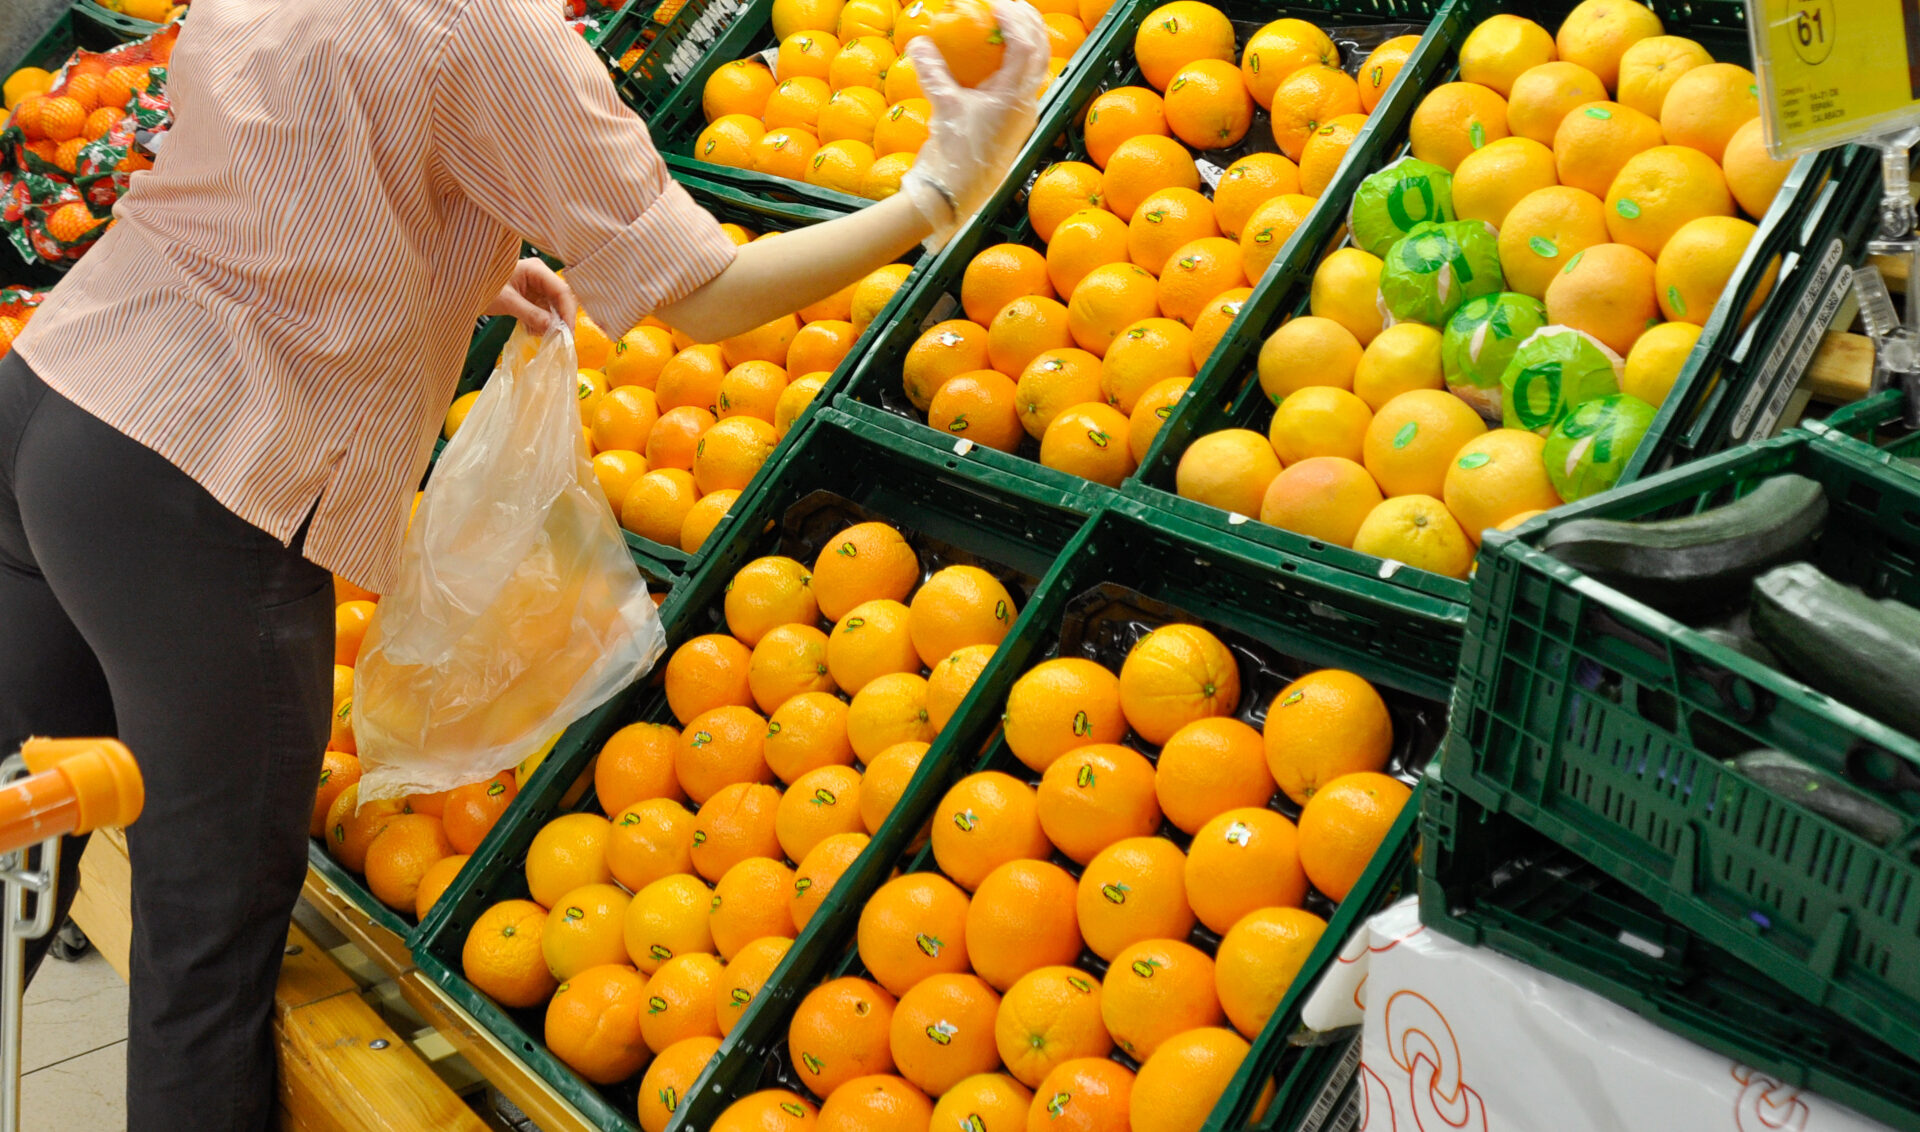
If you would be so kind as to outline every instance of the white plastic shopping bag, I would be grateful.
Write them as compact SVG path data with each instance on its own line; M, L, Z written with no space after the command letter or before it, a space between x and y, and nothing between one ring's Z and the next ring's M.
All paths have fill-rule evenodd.
M664 629L596 479L584 446L577 403L577 362L570 330L558 321L539 341L517 329L483 392L439 460L404 541L399 586L380 602L355 670L353 729L362 766L360 801L451 789L514 767L558 732L646 672L664 651Z

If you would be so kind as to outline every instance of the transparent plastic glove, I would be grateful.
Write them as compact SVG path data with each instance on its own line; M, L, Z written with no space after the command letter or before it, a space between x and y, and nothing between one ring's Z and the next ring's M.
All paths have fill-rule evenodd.
M1037 9L1017 0L993 0L991 8L1004 40L1005 54L1001 67L981 85L970 89L956 83L932 38L920 35L907 46L921 87L932 108L929 135L901 186L934 229L924 246L936 253L996 191L1037 121L1037 91L1045 75L1050 50L1045 25Z

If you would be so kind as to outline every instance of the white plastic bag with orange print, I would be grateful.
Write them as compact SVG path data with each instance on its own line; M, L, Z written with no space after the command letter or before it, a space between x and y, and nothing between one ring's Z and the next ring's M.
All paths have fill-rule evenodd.
M1302 1023L1317 1032L1362 1025L1356 1132L1610 1132L1624 1129L1699 1132L1875 1132L1886 1127L1830 1100L1672 1035L1607 999L1484 948L1469 947L1420 925L1416 899L1409 898L1376 915L1354 934L1303 1006Z
M442 452L404 541L399 586L381 601L355 669L354 732L362 767L361 801L445 790L513 768L565 727L647 672L665 649L664 629L591 467L577 415L577 360L570 330L558 321L538 340L518 329L461 428Z

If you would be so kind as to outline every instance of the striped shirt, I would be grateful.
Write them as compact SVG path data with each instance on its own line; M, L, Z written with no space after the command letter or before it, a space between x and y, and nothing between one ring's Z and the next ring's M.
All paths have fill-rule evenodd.
M604 67L547 0L196 0L173 55L168 90L177 117L151 172L137 173L110 229L49 297L15 347L52 388L184 470L239 516L289 543L311 511L304 552L309 559L377 592L392 588L407 511L456 381L472 324L510 276L523 238L568 263L567 278L590 316L615 334L719 275L735 252L716 220L670 180L642 122L619 101Z

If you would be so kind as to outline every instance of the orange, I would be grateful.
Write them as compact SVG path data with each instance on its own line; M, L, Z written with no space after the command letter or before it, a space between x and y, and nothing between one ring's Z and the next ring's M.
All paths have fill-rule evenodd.
M1179 939L1151 939L1129 945L1113 956L1102 984L1101 1011L1107 1027L1120 1048L1137 1061L1146 1061L1171 1037L1200 1027L1217 1025L1225 1019L1215 989L1215 964L1205 953Z
M354 755L330 749L325 752L309 826L310 836L322 837L327 827L327 815L333 803L342 792L359 781L362 771L358 758Z
M784 794L776 811L775 827L781 848L789 861L802 861L823 841L836 834L852 834L862 829L858 801L860 774L851 767L835 765L818 768L800 776Z
M1013 753L1032 769L1043 772L1057 757L1086 744L1118 742L1126 733L1127 721L1122 712L1123 688L1120 679L1104 667L1084 658L1066 657L1041 662L1019 678L1009 692L1004 721L1006 741Z
M1694 219L1677 230L1664 246L1655 265L1654 284L1660 310L1666 319L1705 325L1757 231L1754 225L1738 218L1717 216ZM1750 317L1764 299L1768 288L1763 285L1750 300L1745 315Z
M1547 145L1554 145L1556 133L1564 118L1577 107L1608 99L1607 88L1600 78L1587 68L1570 61L1556 60L1531 67L1516 78L1508 98L1507 125L1512 135L1529 138Z
M653 723L635 723L622 728L609 738L594 763L594 777L596 796L603 812L611 817L642 801L658 798L683 801L685 797L675 776L674 757L680 733L670 725Z
M716 422L714 414L706 408L683 405L667 411L660 416L649 437L645 457L650 470L657 471L672 469L690 473L699 437Z
M895 21L892 41L894 46L901 54L901 63L911 64L911 57L906 54L907 45L914 39L926 34L933 17L944 5L943 0L912 0L903 6ZM890 69L889 79L894 75Z
M1013 379L995 370L982 369L961 374L946 380L932 399L928 409L928 425L945 434L1009 453L1016 451L1026 434L1020 420L1016 385Z
M1239 286L1250 270L1243 266L1242 248L1235 241L1216 236L1195 239L1176 248L1163 263L1157 293L1161 313L1191 328L1208 304L1216 297ZM1143 209L1141 216L1149 215L1149 210ZM1190 349L1180 351L1184 355L1190 353Z
M832 693L836 688L827 664L828 635L809 624L783 624L768 632L754 650L749 666L749 684L756 704L771 715L793 698L806 693Z
M1756 219L1765 215L1792 167L1792 162L1773 159L1765 149L1761 121L1756 117L1739 128L1727 142L1722 158L1723 170L1731 192L1742 210Z
M782 81L804 77L825 80L830 73L831 61L840 49L840 40L830 29L798 31L781 37L776 55L775 71L778 79Z
M826 543L812 566L812 588L822 615L836 622L843 620L857 605L875 600L903 601L920 580L920 567L915 553L898 531L884 523L868 522L844 529Z
M1110 961L1129 945L1148 939L1184 939L1196 921L1185 896L1183 853L1171 841L1155 836L1128 838L1109 845L1091 861L1081 875L1076 902L1081 930L1089 948Z
M1509 289L1540 299L1553 279L1573 258L1588 248L1609 242L1607 211L1600 199L1580 189L1556 186L1531 191L1511 205L1500 228L1498 244L1503 272Z
M684 725L695 717L719 707L748 705L753 702L748 679L751 652L744 644L726 634L710 634L694 638L677 647L667 662L664 681L666 697L674 716Z
M758 58L737 60L724 64L710 73L703 87L702 106L706 121L710 123L726 115L738 114L761 118L775 87L774 75Z
M1281 82L1274 92L1271 125L1275 143L1287 157L1297 163L1302 161L1309 138L1324 125L1343 116L1361 114L1358 85L1343 71L1320 63L1298 69Z
M1178 188L1197 191L1200 183L1193 157L1181 143L1170 137L1155 135L1137 135L1120 143L1109 157L1102 179L1102 190L1107 207L1124 220L1130 221L1143 201L1163 189Z
M541 939L548 910L529 900L510 900L490 906L475 921L464 942L461 959L463 973L477 988L503 1006L516 1009L530 1008L547 1002L557 985L542 956Z
M1050 44L1050 55L1056 59L1071 59L1087 38L1088 30L1076 16L1061 12L1046 12L1043 17Z
M881 200L898 193L905 174L910 171L916 156L911 152L896 152L877 157L861 184L859 195L870 200ZM878 137L879 128L876 122L875 132Z
M1028 192L1028 217L1035 234L1043 241L1051 241L1062 221L1082 210L1103 208L1102 177L1099 169L1082 162L1061 162L1050 165L1038 176Z
M1278 154L1257 153L1241 158L1228 167L1215 187L1213 196L1214 214L1220 233L1230 239L1240 240L1244 226L1258 207L1274 197L1301 192L1301 176L1298 167L1290 159Z
M1591 334L1617 355L1624 355L1647 326L1660 322L1660 309L1655 296L1655 272L1653 259L1641 251L1628 245L1611 243L1590 247L1570 261L1550 282L1545 297L1548 321Z
M464 853L441 858L423 873L417 888L413 911L417 920L424 920L434 905L451 885L470 857Z
M824 387L831 375L824 372L818 372L792 381L777 402L773 421L777 440L784 439Z
M1583 0L1562 22L1556 33L1555 45L1560 58L1572 61L1590 69L1610 88L1619 81L1622 57L1638 40L1660 35L1663 29L1660 19L1646 7L1631 0Z
M1338 48L1323 30L1303 20L1290 18L1272 21L1252 34L1242 55L1240 68L1245 86L1262 108L1271 109L1279 84L1296 71L1312 65L1338 67L1340 63Z
M1136 468L1127 434L1128 418L1110 406L1094 402L1074 406L1057 415L1041 439L1040 458L1041 465L1117 489Z
M901 363L902 384L910 402L922 412L927 411L933 397L947 380L960 374L988 368L989 331L975 323L959 318L938 323L921 334L908 350Z
M702 160L733 168L752 168L759 144L766 132L764 125L757 117L737 114L723 117L711 123L697 136L693 153Z
M1247 133L1253 121L1254 101L1233 62L1214 59L1202 59L1184 65L1177 70L1166 89L1164 111L1168 125L1174 136L1196 149L1206 150L1227 148L1236 145Z
M877 157L882 158L896 154L916 154L928 137L932 111L930 103L925 98L909 98L893 104L875 125L874 146Z
M1240 682L1237 662L1222 641L1204 628L1186 623L1161 626L1140 639L1129 652L1118 677L1117 693L1127 724L1145 740L1156 745L1166 742L1190 722L1230 713L1239 700ZM1110 739L1100 738L1089 741L1106 742Z
M696 345L680 351L663 366L655 388L657 406L664 414L685 405L711 412L718 398L719 386L729 368L718 345Z
M1453 171L1467 155L1491 142L1510 135L1507 100L1489 87L1470 82L1451 82L1436 87L1423 98L1414 111L1408 126L1412 156Z
M1159 94L1145 87L1122 86L1101 92L1089 105L1083 129L1083 139L1089 160L1102 169L1106 167L1116 149L1129 138L1148 135L1171 136L1165 112L1165 103ZM1100 201L1096 179L1095 193L1090 203L1097 207ZM1043 231L1042 239L1049 238Z
M449 840L457 852L467 854L473 853L510 805L517 793L517 780L512 771L504 771L490 779L451 790L443 807L442 820Z
M1066 856L1085 865L1110 844L1127 838L1151 835L1159 828L1162 816L1155 792L1154 767L1137 752L1119 744L1084 745L1064 755L1047 768L1037 791L1037 812L1044 833Z
M542 952L549 968L557 979L564 981L591 967L609 964L624 964L628 958L623 939L623 924L630 898L625 890L614 884L601 883L583 886L565 894L551 909L541 936Z
M729 960L751 942L761 938L793 935L796 931L787 903L795 882L795 871L776 859L764 856L753 856L742 859L730 867L715 886L710 902L709 928L716 950L721 957Z
M1518 513L1551 509L1562 502L1548 478L1542 460L1545 439L1527 430L1501 428L1490 431L1460 448L1448 469L1441 498L1469 536L1478 541L1482 531L1499 526Z
M62 95L47 96L41 103L37 120L38 133L45 139L58 143L80 136L89 108L79 100Z
M816 128L821 111L831 96L832 89L825 80L809 76L784 79L770 92L762 118L771 131L784 127L800 127L811 131Z
M676 745L673 765L681 786L694 803L701 806L728 786L743 783L768 783L774 779L763 755L767 721L752 709L736 705L726 705L704 712L688 721Z
M601 1085L616 1084L640 1072L652 1057L640 1030L648 1000L646 979L624 966L607 965L587 969L559 986L548 1006L545 1017L545 1043L552 1054L585 1079Z
M1310 315L1290 318L1268 336L1258 354L1257 371L1262 390L1276 403L1296 392L1312 386L1352 390L1357 369L1364 355L1361 345L1349 330L1332 319Z
M812 156L805 174L805 181L810 185L856 196L871 171L874 159L870 144L864 141L844 138L823 143Z
M930 1125L934 1103L921 1091L901 1078L885 1074L858 1078L844 1084L830 1095L820 1109L817 1132L926 1132Z
M898 53L886 38L868 35L856 37L844 43L831 61L827 80L834 91L841 91L851 88L867 88L878 94L884 90L886 72L898 58Z
M989 367L1006 375L1018 375L1034 357L1048 350L1065 348L1073 345L1067 308L1055 299L1041 296L1022 296L1004 305L992 320L987 337Z
M1230 62L1234 60L1235 32L1227 17L1216 7L1193 0L1175 0L1148 13L1139 25L1134 37L1134 55L1146 80L1157 90L1165 91L1180 67L1197 60L1212 59Z
M1314 887L1336 902L1343 899L1365 871L1409 797L1412 791L1401 781L1380 773L1362 772L1334 778L1308 799L1302 811L1299 826L1301 863Z
M1129 252L1129 229L1126 223L1104 209L1082 208L1057 223L1046 253L1049 279L1058 294L1071 295L1075 286L1093 270L1104 265L1127 262Z
M369 844L363 865L369 891L390 907L405 913L414 909L418 890L425 874L434 864L455 854L438 817L414 813L395 816Z
M1192 331L1172 318L1148 318L1129 326L1114 342L1101 362L1101 391L1104 401L1125 414L1131 414L1145 391L1165 378L1179 376L1191 377L1196 372L1191 357Z
M708 880L718 882L736 865L750 857L775 857L781 852L774 822L781 793L776 787L759 783L736 783L720 789L696 813L691 849L692 862L697 872Z
M776 442L773 426L767 421L751 417L734 417L716 422L696 443L692 474L695 484L703 494L729 490L737 492L746 488L770 454Z
M550 909L568 892L585 885L611 882L613 876L607 865L607 847L612 824L600 814L574 813L554 818L537 833L528 848L525 869L531 898Z
M662 797L638 802L614 813L607 849L608 865L614 879L632 891L638 892L662 877L692 871L691 848L694 814L678 801Z
M1068 327L1075 344L1098 357L1103 356L1115 338L1129 325L1159 313L1156 281L1152 273L1134 264L1115 263L1095 268L1075 285L1068 307Z
M1136 464L1143 463L1161 427L1172 414L1174 407L1184 398L1192 380L1185 378L1170 378L1153 384L1137 401L1128 423L1128 444Z
M691 1092L700 1075L719 1050L720 1039L709 1034L683 1039L663 1049L648 1067L639 1085L638 1121L643 1132L664 1132L680 1105Z
M1040 860L1013 860L996 867L979 885L967 910L966 929L967 950L974 972L1003 992L1029 972L1045 966L1074 963L1081 951L1081 938L1073 918L1062 911L1070 907L1076 892L1076 881L1060 867Z
M1227 1018L1241 1035L1250 1039L1259 1035L1305 966L1328 924L1317 915L1295 907L1268 907L1251 910L1223 934L1215 961L1215 986Z
M1191 834L1218 814L1238 807L1266 805L1274 790L1274 780L1266 768L1260 733L1238 720L1225 718L1198 719L1177 731L1163 746L1156 766L1155 791L1161 810L1174 825Z
M1006 990L995 1022L995 1041L1002 1063L1017 1080L1037 1087L1059 1065L1076 1059L1106 1056L1114 1045L1102 1021L1102 987L1092 976L1069 965L1047 965L1026 972Z
M748 361L729 370L718 389L715 405L718 417L722 420L745 415L771 422L774 406L787 384L787 372L779 366L767 362Z
M1353 247L1343 247L1328 255L1315 270L1310 290L1310 313L1337 321L1350 332L1363 347L1381 332L1384 322L1377 303L1379 277L1384 265L1379 258Z
M1637 341L1625 360L1620 381L1620 391L1657 407L1664 401L1689 359L1702 333L1702 327L1689 322L1668 322L1648 329Z
M1358 74L1359 96L1362 112L1370 114L1382 100L1402 68L1418 46L1421 37L1417 35L1405 35L1392 38L1373 50L1363 61Z
M1055 293L1047 275L1045 257L1039 252L1022 244L1002 243L990 247L975 255L963 273L960 293L962 305L968 319L987 326L1008 302L1026 296L1053 298Z
M1559 183L1553 149L1527 138L1508 137L1497 140L1467 155L1455 170L1452 186L1454 210L1457 218L1482 220L1499 228L1503 227L1508 214L1520 200L1536 190L1552 187ZM1583 113L1565 121L1589 121Z
M757 172L792 180L803 180L812 158L818 147L817 137L806 128L790 126L767 130L752 147L750 168Z
M893 1061L902 1076L931 1095L942 1095L968 1077L997 1069L1000 1063L993 1035L1001 997L985 982L972 974L951 973L930 975L901 995L891 1022L889 1043Z
M865 85L856 85L837 90L821 110L818 125L823 148L839 141L853 141L867 147L867 160L861 172L861 181L872 166L871 148L875 127L888 108L888 100L883 94ZM819 162L820 156L817 152L814 159Z
M856 695L870 682L879 677L895 673L917 673L921 665L913 646L908 626L910 614L907 607L892 599L875 599L856 606L836 623L828 641L827 662L832 679L844 691Z
M1039 825L1036 794L1033 788L1005 773L990 771L973 774L959 781L941 800L933 814L932 848L940 869L964 888L975 890L995 868L1015 859L1045 860L1052 848Z
M1445 387L1441 358L1442 336L1438 330L1418 323L1404 322L1385 328L1366 348L1354 372L1352 390L1370 411L1377 411L1399 394L1420 389L1437 390ZM1358 460L1358 452L1324 451L1310 454L1341 455ZM1283 462L1293 462L1286 452L1281 451Z
M1188 851L1186 879L1188 895L1201 922L1214 932L1223 933L1256 909L1278 906L1297 907L1307 892L1306 876L1299 862L1298 835L1294 823L1270 810L1257 806L1224 810L1198 829Z
M1596 102L1574 107L1560 122L1552 142L1559 182L1603 197L1626 162L1636 154L1663 143L1661 123L1638 111L1613 102Z
M861 795L861 811L863 823L870 834L877 833L911 781L929 747L928 743L908 742L895 745L880 753L869 765L863 779Z
M771 977L792 946L793 939L782 936L770 936L755 940L738 951L730 962L725 965L716 984L716 1016L722 1036L730 1034L760 990Z
M1024 1085L1004 1073L980 1073L962 1080L938 1099L930 1121L931 1127L992 1130L1004 1128L1016 1131L1022 1127L1034 1096Z
M1069 1060L1057 1065L1037 1088L1027 1119L1026 1132L1107 1132L1128 1127L1133 1072L1107 1057Z
M779 627L794 624L810 627L819 619L818 606L810 588L811 574L802 563L788 557L768 556L753 560L736 572L725 591L724 609L728 627L735 639L750 647L757 646L766 634Z
M715 1121L709 1132L811 1132L816 1126L817 1109L798 1094L783 1088L752 1093L734 1102Z
M1711 56L1698 42L1678 36L1653 35L1633 43L1619 59L1618 101L1656 119L1660 117L1666 98L1672 87L1688 70L1714 62Z
M950 0L945 6L932 17L926 33L940 52L955 80L963 87L978 87L1000 68L1005 54L1004 36L990 6L982 0Z
M1339 116L1320 125L1306 141L1300 161L1301 193L1317 198L1325 191L1343 162L1350 147L1366 124L1366 114L1354 113Z
M1283 464L1290 465L1315 457L1336 457L1356 461L1361 458L1363 438L1373 416L1359 396L1345 390L1328 387L1308 387L1291 394L1276 407L1269 429L1269 439Z
M1190 1132L1201 1127L1220 1101L1239 1070L1250 1048L1246 1041L1225 1028L1208 1027L1192 1030L1169 1039L1141 1066L1135 1078L1130 1098L1131 1132ZM1258 1121L1270 1102L1275 1086L1269 1080L1255 1106L1253 1121Z
M1466 443L1486 431L1486 424L1465 402L1443 390L1420 389L1398 395L1381 407L1365 431L1364 464L1387 496L1421 494L1437 497L1442 491L1446 471L1453 455Z
M818 842L800 861L795 873L788 909L796 930L804 930L842 875L851 868L870 840L865 832L845 832L831 835ZM856 824L860 824L855 807Z
M1000 581L979 567L950 566L935 572L914 595L909 607L908 630L921 661L931 669L959 649L977 645L995 646L1004 639L1018 613L1011 595Z
M763 752L769 766L781 781L792 782L810 770L829 765L852 765L855 759L847 733L847 704L829 691L808 691L790 697L771 713Z
M1639 153L1625 164L1606 195L1605 220L1614 241L1635 247L1650 257L1657 257L1669 238L1687 222L1704 216L1732 216L1735 208L1723 174L1711 158L1694 148L1666 144Z
M1179 496L1243 515L1257 515L1268 486L1282 467L1269 442L1262 434L1242 429L1227 429L1196 438L1181 457L1175 476Z
M629 958L643 973L653 973L665 962L677 956L713 952L715 946L709 923L710 892L695 875L671 874L655 880L640 889L627 908L623 922L623 941Z
M340 603L335 609L335 650L334 661L336 665L353 666L361 649L363 640L376 612L375 602L355 600Z
M1264 745L1268 768L1284 794L1302 805L1333 780L1349 773L1384 770L1393 745L1393 725L1384 701L1366 680L1346 670L1322 669L1297 679L1278 692L1268 707L1264 729Z
M902 264L890 264L870 273L854 286L849 300L848 315L856 335L862 332L882 311L904 283L911 271L909 266Z
M631 485L649 470L644 457L633 451L612 450L596 453L592 458L592 464L598 481L613 511L617 516Z
M820 1096L829 1096L841 1086L858 1078L890 1072L894 1067L889 1050L889 1036L897 999L883 988L862 978L844 977L824 983L810 991L795 1009L788 1031L789 1062L811 1091Z
M1542 26L1524 17L1502 13L1487 18L1473 28L1460 47L1459 76L1462 80L1486 86L1504 97L1508 97L1518 77L1528 69L1556 59L1554 40Z
M1101 358L1077 347L1045 352L1033 359L1022 372L1016 387L1016 402L1022 424L1028 435L1040 440L1059 413L1075 406L1101 400Z
M926 703L929 723L936 732L945 727L994 654L996 646L992 644L973 644L954 649L943 659L931 665L928 679Z
M1424 494L1407 494L1386 499L1371 512L1354 536L1353 550L1396 561L1421 569L1460 579L1468 579L1473 563L1474 543L1438 498Z
M950 881L934 872L912 872L887 882L874 893L860 913L857 930L857 945L861 961L878 982L896 995L904 994L928 978L936 975L965 973L970 970L965 934L970 898Z

